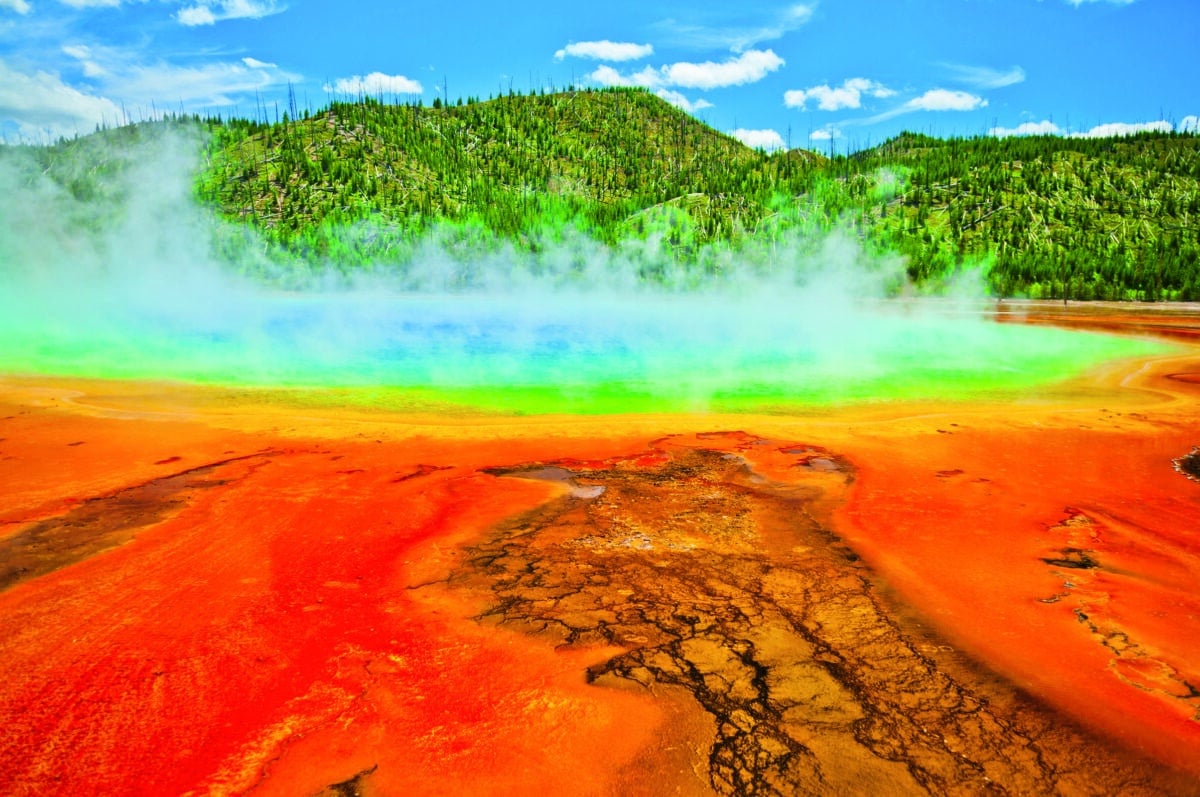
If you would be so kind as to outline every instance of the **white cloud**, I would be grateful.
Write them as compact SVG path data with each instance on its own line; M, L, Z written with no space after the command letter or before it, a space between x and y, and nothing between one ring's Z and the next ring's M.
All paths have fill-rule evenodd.
M694 113L697 111L713 107L713 104L702 98L692 101L682 94L665 88L660 88L655 91L656 95L670 104L688 113Z
M729 133L734 137L749 147L771 151L785 147L785 142L779 133L772 129L748 129L738 128Z
M15 126L20 137L37 141L46 137L55 138L90 133L99 123L116 124L122 121L121 109L109 99L84 92L65 84L58 76L42 71L27 75L12 69L0 60L0 120L8 120Z
M956 64L942 64L952 72L955 80L982 89L995 89L1017 84L1025 81L1026 75L1023 69L1019 66L1015 66L1006 71L998 70L987 67L972 66Z
M1077 7L1084 4L1099 2L1107 2L1114 5L1127 5L1132 4L1136 0L1065 0L1070 4Z
M629 75L623 75L611 67L601 66L591 73L590 78L600 84L610 86L640 86L650 88L662 88L675 87L707 90L756 82L785 64L784 60L770 50L749 50L723 62L679 62L658 68L648 67Z
M791 4L765 23L740 25L728 18L715 25L700 25L669 19L659 24L673 40L682 45L702 49L727 49L739 54L760 43L779 39L810 21L816 8L816 2Z
M0 0L0 8L6 8L22 15L27 14L32 8L26 0Z
M987 106L987 100L967 92L942 89L933 89L918 97L914 98L905 103L904 108L911 110L940 111L968 111Z
M286 82L300 82L303 78L262 60L249 57L227 61L192 62L184 65L161 61L148 62L138 49L71 42L57 48L68 60L61 74L47 71L21 73L10 66L0 80L0 91L13 95L24 93L30 96L19 102L12 97L0 106L0 126L7 130L18 130L19 134L44 138L47 130L54 136L89 132L101 121L111 124L148 119L165 110L191 112L248 105L247 98L277 92Z
M1136 135L1135 134L1145 132L1172 132L1173 128L1170 122L1164 121L1156 121L1141 123L1109 123L1098 125L1085 132L1073 133L1070 137L1077 138L1093 138Z
M763 26L735 32L731 32L734 38L730 43L730 48L735 52L741 52L761 42L776 40L807 23L812 18L816 4L796 4L787 8L772 22Z
M111 8L120 7L122 0L59 0L59 2L74 8L90 8L97 7L102 8L106 7Z
M628 75L623 75L613 67L603 64L593 71L588 77L595 82L605 86L623 86L628 87L637 86L649 88L663 86L663 81L660 71L650 67L646 67L638 72Z
M198 26L211 25L219 21L235 19L258 19L278 13L285 9L272 0L201 0L195 5L183 8L176 15L177 22L186 26ZM96 2L96 0L82 0L86 2ZM115 4L121 1L116 0Z
M621 75L617 70L610 66L602 65L588 75L591 80L603 86L625 86L636 85L627 78Z
M181 67L164 63L134 66L115 80L109 91L117 96L132 99L142 103L179 101L191 105L214 106L228 106L236 103L235 95L264 90L284 82L289 76L272 70L247 68L244 64L219 62L191 67Z
M131 110L131 115L138 116L132 107L182 103L192 106L225 106L235 104L237 95L263 91L300 77L280 70L276 65L249 57L231 62L213 62L182 66L165 62L145 63L137 51L122 48L78 45L69 45L62 48L64 53L80 62L85 76L95 81L105 95L120 98Z
M1039 122L1029 122L1023 123L1014 128L994 127L989 130L988 135L997 137L1052 135L1062 135L1064 131L1051 121L1046 120Z
M790 90L784 93L784 101L786 106L804 110L808 101L816 100L820 110L833 111L845 108L860 108L863 94L879 98L891 96L896 93L877 82L864 78L852 78L843 82L842 87L832 88L828 85L822 85L800 90Z
M378 71L365 76L355 76L339 79L330 84L325 84L323 88L326 92L341 94L374 96L404 94L420 94L423 90L421 83L401 75L387 75Z
M182 9L177 13L176 18L180 24L191 27L198 26L212 25L217 21L217 17L209 6L199 5Z
M107 70L97 62L90 47L82 45L69 45L62 47L62 52L80 62L85 76L91 78L103 77L107 74Z
M768 74L783 66L785 62L771 50L747 50L736 58L719 63L713 62L694 63L680 62L662 68L669 83L681 87L707 89L739 85L756 82L762 79Z
M1024 123L1014 128L995 127L989 130L989 135L1000 137L1027 135L1059 135L1074 138L1095 138L1129 136L1144 132L1159 132L1168 133L1174 130L1181 132L1200 132L1200 119L1194 116L1183 117L1177 127L1166 121L1158 121L1139 123L1124 123L1120 122L1100 124L1084 132L1067 133L1051 121L1033 122Z
M838 129L825 128L823 129L815 130L810 133L809 137L811 141L828 141L841 137L841 133Z
M566 56L616 62L641 59L653 54L653 47L649 44L640 44L624 42L614 42L607 40L579 42L569 44L555 53L555 58L562 61Z
M967 92L942 89L933 89L900 105L870 117L851 121L844 124L865 125L874 124L906 114L919 111L969 111L988 106L988 100Z
M150 63L142 62L140 52L121 48L72 46L67 53L82 60L85 74L94 79L105 96L118 98L125 103L132 116L149 115L151 108L183 105L193 109L224 107L237 104L242 96L265 92L289 81L298 82L302 78L258 59L244 58L237 61L200 63L183 66L162 61Z

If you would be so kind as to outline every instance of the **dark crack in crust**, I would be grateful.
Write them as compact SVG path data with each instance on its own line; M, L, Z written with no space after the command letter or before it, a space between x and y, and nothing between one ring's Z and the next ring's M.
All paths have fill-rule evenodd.
M264 451L253 454L234 457L194 467L107 494L88 498L64 514L27 525L0 541L0 591L47 574L129 542L139 530L155 525L184 507L198 491L215 488L228 483L219 473L222 467L247 460L266 462L276 451ZM155 464L170 464L179 458L168 458Z
M1090 572L1064 573L1062 569L1111 573L1096 551L1080 547L1088 540L1108 538L1112 532L1103 522L1076 508L1064 508L1065 519L1049 529L1050 533L1067 541L1069 545L1061 549L1064 556L1042 559L1063 582L1063 591L1041 601L1045 603L1068 602L1077 621L1087 630L1088 634L1110 654L1109 670L1121 681L1180 706L1190 715L1193 722L1200 722L1200 691L1185 676L1148 646L1131 636L1111 610L1112 598L1109 589Z
M1200 482L1200 447L1194 447L1190 453L1173 460L1175 470L1193 481Z
M362 797L364 793L364 782L377 770L378 764L373 766L358 773L344 781L332 784L321 791L314 797Z
M747 795L846 792L958 794L1170 793L1141 762L1131 763L1022 698L998 711L985 695L945 673L883 602L864 564L810 512L825 492L844 488L854 477L848 463L829 452L745 436L731 441L743 452L771 444L779 455L793 456L796 480L781 484L762 477L738 454L663 440L638 456L586 467L576 463L538 463L492 473L563 481L571 493L504 524L471 551L449 584L489 589L496 600L478 619L547 636L562 645L615 644L626 651L588 671L589 682L682 687L714 718L716 731L708 757L710 785L717 793Z

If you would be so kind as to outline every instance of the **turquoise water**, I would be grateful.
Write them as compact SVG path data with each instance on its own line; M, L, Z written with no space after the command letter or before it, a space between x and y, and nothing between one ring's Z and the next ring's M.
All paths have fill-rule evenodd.
M235 386L340 389L345 400L403 404L419 401L524 413L742 410L920 398L967 398L1025 390L1063 378L1110 359L1145 354L1165 347L1139 340L990 321L985 306L930 301L858 301L767 291L733 296L708 293L678 295L557 293L437 295L358 291L299 293L236 290L225 296L209 295L201 306L129 300L9 313L0 322L0 371L106 378L178 380Z
M382 265L340 275L326 264L289 261L281 267L250 226L230 226L193 201L196 142L162 140L141 151L104 201L75 196L32 164L0 159L0 345L0 372L165 380L266 388L307 388L338 401L466 407L507 412L620 412L778 409L856 401L963 397L1033 390L1109 359L1144 354L1161 346L1113 337L990 322L985 303L861 301L915 288L906 284L902 258L864 253L852 228L809 239L800 232L737 248L713 248L689 266L659 242L630 240L609 248L578 234L536 254L498 242L477 254L435 237L416 246L412 261L391 271ZM235 258L216 244L231 235L240 243ZM304 285L304 291L286 292L267 285Z

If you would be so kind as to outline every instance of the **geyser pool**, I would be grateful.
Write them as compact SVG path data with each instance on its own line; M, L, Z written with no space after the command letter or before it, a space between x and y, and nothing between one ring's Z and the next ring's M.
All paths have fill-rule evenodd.
M111 378L180 380L241 386L338 389L338 401L392 404L450 404L504 412L577 413L783 409L840 402L926 398L965 398L1022 389L1060 379L1108 359L1144 354L1162 345L1102 335L992 322L983 304L960 305L934 301L856 301L818 293L765 289L733 295L712 291L683 294L572 292L437 294L370 290L296 293L234 290L202 307L122 300L100 305L8 313L0 323L0 371Z
M990 322L985 307L869 299L908 289L899 256L867 254L852 230L808 238L803 232L700 253L697 266L686 266L662 241L629 240L612 249L578 234L532 254L500 243L474 254L434 234L415 250L413 261L390 271L385 264L339 276L330 264L271 260L271 247L245 226L231 227L193 199L198 142L163 135L116 159L126 164L102 202L71 193L17 153L0 160L0 214L9 223L0 239L0 372L189 381L272 388L312 388L305 400L371 402L403 407L457 405L515 413L759 410L852 401L929 397L950 398L1021 389L1068 376L1106 359L1147 353L1152 344L1111 337ZM232 232L236 257L216 244ZM292 293L269 285L304 286ZM645 269L660 276L646 285Z

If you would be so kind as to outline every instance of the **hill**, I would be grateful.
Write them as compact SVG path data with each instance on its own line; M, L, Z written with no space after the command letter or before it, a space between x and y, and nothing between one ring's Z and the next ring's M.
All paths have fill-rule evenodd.
M835 227L851 228L870 251L904 254L911 278L932 289L959 270L983 267L996 294L1109 299L1200 299L1200 136L1155 133L1105 139L1051 137L946 139L906 133L867 151L830 158L800 149L769 154L751 149L642 90L608 89L470 99L451 105L387 105L369 98L333 104L319 113L274 122L187 118L155 123L205 131L205 165L196 180L196 194L224 217L250 225L272 244L278 260L327 263L345 269L381 262L403 263L423 236L437 230L464 244L465 255L506 240L532 253L576 233L613 246L629 239L655 240L672 261L704 270L720 269L719 251L749 257L782 239L815 241ZM137 125L35 149L40 167L77 196L102 196L154 125Z
M647 206L693 192L700 184L720 193L741 187L728 178L745 173L757 158L754 152L643 91L584 92L503 97L485 102L471 100L457 106L385 105L371 100L335 104L310 118L255 129L231 127L218 136L220 146L201 191L225 212L251 218L260 225L295 231L330 219L343 220L374 212L391 221L436 218L460 220L475 215L498 234L516 234L532 219L542 221L550 210L587 217L601 229Z
M1003 296L1020 292L1059 297L1064 289L1073 298L1127 299L1200 298L1200 139L1194 135L1142 134L1134 137L1097 139L1049 137L940 140L906 134L856 158L860 170L891 168L906 170L903 191L875 224L897 248L909 256L914 278L937 274L966 259L989 259L992 287Z

